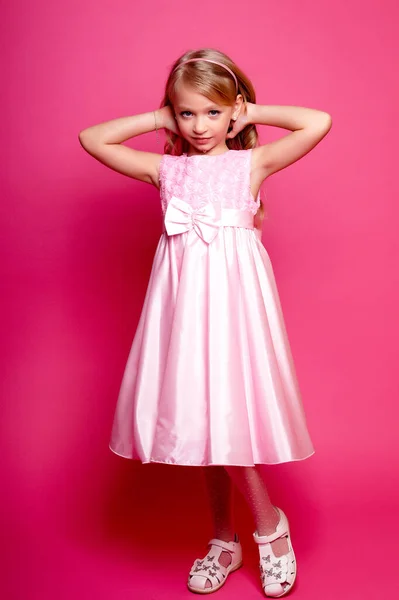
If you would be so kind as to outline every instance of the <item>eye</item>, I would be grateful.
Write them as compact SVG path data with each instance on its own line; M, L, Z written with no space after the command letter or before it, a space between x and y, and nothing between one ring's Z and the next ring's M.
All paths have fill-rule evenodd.
M210 116L216 116L220 114L220 111L216 109L212 109L208 112L212 115ZM184 111L180 112L180 116L185 117L192 115L192 112L187 110L188 111Z

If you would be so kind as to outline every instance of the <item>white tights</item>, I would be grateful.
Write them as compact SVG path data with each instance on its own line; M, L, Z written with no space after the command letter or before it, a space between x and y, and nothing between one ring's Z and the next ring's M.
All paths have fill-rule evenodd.
M233 522L232 491L234 483L245 499L250 509L259 535L269 535L275 531L279 520L277 512L272 504L258 466L253 467L227 466L208 466L203 468L204 475L208 492L214 528L214 537L228 542L235 539L235 532ZM275 556L281 556L289 551L286 539L276 539L271 545ZM230 552L223 551L218 560L224 567L228 567L232 560ZM212 585L208 579L205 587L208 588Z
M234 483L247 502L254 520L258 535L269 535L274 532L279 521L279 517L271 501L265 484L262 478L258 465L254 467L228 466L208 466L203 469L210 501L214 530L214 536L225 541L230 541L234 539L234 531L232 509L232 483ZM288 551L286 539L273 541L273 550L276 556L284 554Z

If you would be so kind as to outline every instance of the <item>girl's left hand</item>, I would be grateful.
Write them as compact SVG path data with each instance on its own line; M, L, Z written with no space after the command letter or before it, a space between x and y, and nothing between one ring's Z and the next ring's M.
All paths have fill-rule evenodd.
M244 104L244 102L241 107L240 112L236 120L237 121L232 121L233 125L232 130L225 136L229 139L233 138L249 124L250 124L250 119L249 114L251 106L250 107L251 103Z

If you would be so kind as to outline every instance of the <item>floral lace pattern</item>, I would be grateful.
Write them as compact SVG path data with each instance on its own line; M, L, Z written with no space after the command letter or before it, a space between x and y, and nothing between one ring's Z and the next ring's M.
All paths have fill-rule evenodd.
M231 208L250 211L255 215L260 205L260 192L255 201L250 189L250 170L252 149L245 150L230 150L221 154L212 156L202 155L188 156L184 154L177 156L163 154L160 165L160 194L163 213L165 214L167 206L173 196L185 201L195 209L200 208L209 202L221 201L223 208Z

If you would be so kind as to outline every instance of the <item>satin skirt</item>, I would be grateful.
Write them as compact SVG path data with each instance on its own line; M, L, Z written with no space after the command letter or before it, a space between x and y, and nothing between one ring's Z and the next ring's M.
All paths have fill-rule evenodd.
M176 235L162 234L156 250L144 303L123 376L116 407L109 449L119 455L146 463L153 462L192 466L273 464L305 459L314 453L306 422L301 396L270 258L254 229L228 226L222 228L212 243L207 244L192 230Z

